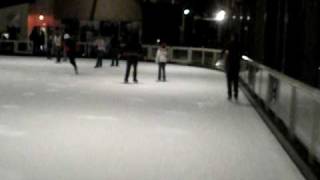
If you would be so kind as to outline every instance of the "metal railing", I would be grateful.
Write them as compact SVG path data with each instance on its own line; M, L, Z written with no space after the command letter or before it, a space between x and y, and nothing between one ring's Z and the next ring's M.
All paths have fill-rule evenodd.
M320 160L320 90L307 85L291 78L270 68L246 58L242 62L244 69L240 74L240 77L244 83L256 97L260 99L267 108L269 109L280 119L287 129L289 133L289 137L298 139L306 148L308 152L308 159L311 164L315 160Z
M194 65L212 68L216 68L216 63L222 50L216 49L201 48L183 47L179 47L171 46L168 47L169 51L169 56L170 62L181 64L190 65ZM30 41L3 40L0 40L0 53L5 54L17 54L28 55L32 54L33 48L33 43ZM82 57L95 57L95 50L94 43L86 42L78 42L78 55ZM159 46L151 45L143 45L145 59L152 62L155 58L156 52Z
M30 41L26 41L8 40L0 40L0 52L6 54L32 54L33 47L33 43Z

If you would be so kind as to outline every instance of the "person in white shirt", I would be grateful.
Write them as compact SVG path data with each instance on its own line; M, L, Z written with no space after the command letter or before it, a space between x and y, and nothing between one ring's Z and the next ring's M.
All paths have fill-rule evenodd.
M106 50L106 42L102 36L97 36L99 37L95 40L95 44L97 51L97 61L95 67L96 68L101 68L102 66L103 57L104 57Z
M57 32L54 36L53 40L55 53L57 59L56 62L59 63L61 62L61 58L63 49L62 37L60 32L58 30Z
M166 64L168 61L168 50L165 43L161 43L161 44L157 51L155 60L158 65L159 69L158 70L158 81L166 81Z

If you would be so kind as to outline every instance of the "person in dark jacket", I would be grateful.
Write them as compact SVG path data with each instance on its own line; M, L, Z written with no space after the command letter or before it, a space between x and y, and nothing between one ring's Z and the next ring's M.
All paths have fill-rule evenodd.
M38 27L34 27L31 33L29 38L31 39L29 40L33 42L33 55L39 55L40 53L40 45L41 47L40 40L40 28Z
M78 70L76 62L76 52L77 46L76 39L68 34L68 35L65 36L65 42L67 50L67 55L69 58L70 62L74 69L76 75L77 74L79 73Z
M40 47L40 55L44 55L46 51L45 50L45 34L44 30L40 29L39 39Z
M48 30L47 40L46 51L47 59L49 59L49 61L52 57L53 41L54 38L53 33L51 30Z
M110 52L111 58L111 66L119 66L119 59L120 47L120 43L117 37L115 35L111 40L111 48Z
M239 74L240 70L241 50L241 46L238 34L234 34L231 36L231 40L227 43L227 45L224 50L223 49L222 55L226 55L225 68L226 75L227 81L228 95L228 99L231 100L233 95L236 100L238 99L238 92Z
M137 76L137 68L139 59L143 58L142 57L142 47L137 37L134 36L130 36L123 50L123 57L127 60L127 64L125 76L124 83L128 83L130 72L131 67L133 67L133 81L134 83L138 83Z

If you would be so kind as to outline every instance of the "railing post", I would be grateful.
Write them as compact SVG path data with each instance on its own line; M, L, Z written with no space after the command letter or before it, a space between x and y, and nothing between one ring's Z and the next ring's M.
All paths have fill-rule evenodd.
M319 139L320 133L320 122L318 117L319 105L314 99L313 108L313 120L312 129L311 142L309 152L309 162L312 163L313 163L316 156L317 150L317 144Z
M296 87L293 86L291 90L291 100L290 105L289 118L290 122L289 127L289 135L291 139L293 139L295 135L293 134L295 134L296 120L297 120L296 118L297 96L297 91Z
M88 43L86 43L84 44L85 52L85 57L89 57L89 47Z
M30 49L28 49L32 52L30 53L33 53L33 49L34 43L31 41L29 41L28 44Z
M169 50L169 61L173 61L173 47L170 47Z
M13 43L14 45L13 49L14 47L13 51L15 55L16 54L18 53L18 41L14 41Z
M211 65L214 69L218 60L218 54L217 56L218 53L217 52L213 52L213 59L211 63L213 63Z
M267 103L268 107L270 107L272 103L277 101L278 97L278 93L279 85L278 79L274 78L271 74L269 74L268 87L267 99Z
M263 81L262 83L263 79L263 71L264 70L260 69L259 78L259 94L261 98L262 96L262 85Z
M202 51L202 57L201 62L202 66L205 66L205 52L203 48Z
M192 64L192 49L190 48L188 48L187 52L188 50L188 56L187 59L188 57L187 61L188 59L188 64Z
M320 68L319 66L317 73L318 71L318 88L320 88Z
M249 84L252 90L255 91L255 83L256 79L255 75L256 67L252 64L248 67L250 67L249 70L249 79L248 77L249 81Z
M152 58L152 46L148 46L147 49L147 58L151 60Z

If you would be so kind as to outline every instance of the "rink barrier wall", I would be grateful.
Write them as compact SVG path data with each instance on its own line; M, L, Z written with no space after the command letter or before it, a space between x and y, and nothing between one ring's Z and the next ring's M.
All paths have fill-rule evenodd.
M303 172L306 172L306 165L311 169L314 174L318 178L309 178L313 176L308 173L304 173L308 178L306 179L315 179L320 178L320 168L319 164L320 160L320 90L305 84L299 81L289 77L268 67L256 62L251 59L246 58L241 61L242 69L240 76L241 82L250 95L255 101L255 106L258 106L264 110L271 118L273 123L277 126L278 130L290 143L292 148L298 153L300 157L291 157L297 164ZM303 166L299 160L298 162L294 160L299 158L302 158L305 164ZM289 150L285 148L288 153L292 155Z
M200 48L189 47L185 47L169 46L168 49L169 62L188 65L193 65L205 67L210 68L217 68L216 65L222 51L222 50L218 49ZM159 47L160 46L152 45L143 45L143 47L145 54L145 59L149 60L150 61L154 61L156 54L156 52Z
M25 41L7 40L0 40L0 53L3 54L16 54L27 55L31 55L33 50L33 43L30 41Z
M222 51L222 50L218 49L200 48L188 47L168 46L168 51L169 61L170 63L174 63L188 65L193 65L211 68L217 68L216 65ZM160 46L154 45L148 45L144 44L143 46L144 58L147 61L155 61L156 52L159 47ZM82 57L92 57L94 53L94 44L92 43L80 42L79 45L80 53Z
M217 68L216 64L220 56L221 50L217 49L187 47L186 47L168 46L169 56L169 62L174 63L188 65L200 66L210 68ZM3 54L29 55L32 55L33 47L33 43L30 41L24 41L4 40L0 40L0 53ZM78 42L78 57L95 57L95 48L94 43L82 42ZM154 61L157 49L159 48L159 46L153 45L143 45L144 55L146 61Z

